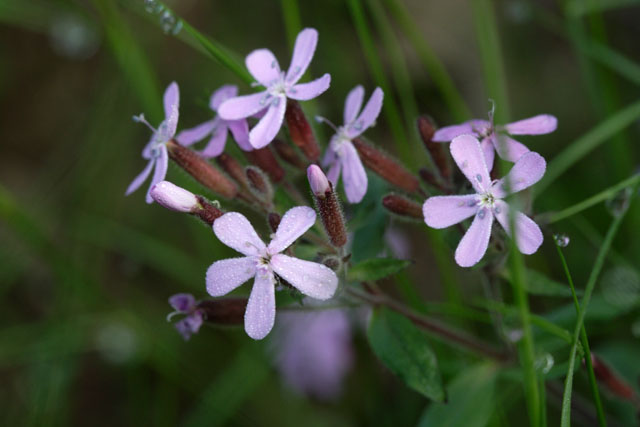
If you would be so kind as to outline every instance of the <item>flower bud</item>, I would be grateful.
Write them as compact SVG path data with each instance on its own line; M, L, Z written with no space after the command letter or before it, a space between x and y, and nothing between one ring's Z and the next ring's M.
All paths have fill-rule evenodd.
M152 186L150 193L151 197L159 204L167 209L179 212L189 213L198 207L198 201L195 195L187 190L177 186L170 182L166 181L162 181Z
M216 161L218 164L228 175L242 186L246 188L248 185L247 179L244 170L243 166L233 157L226 153L221 153L217 158L216 156Z
M423 181L432 187L437 189L445 193L450 194L452 190L448 186L442 183L438 176L437 176L432 172L426 168L421 168L418 172Z
M209 300L205 300L198 303L197 307L202 314L204 321L210 324L219 325L241 325L244 321L244 312L245 312L248 299L246 298L222 298L224 299Z
M426 116L420 116L417 120L418 131L430 155L442 178L448 181L451 176L451 168L447 152L445 145L441 143L433 142L432 139L436 129L435 125L431 119Z
M388 194L383 198L382 203L385 208L391 212L401 216L423 220L424 218L421 205L403 196L395 194Z
M632 387L616 374L603 360L599 358L593 353L591 353L591 360L595 376L610 392L619 397L626 399L633 400L635 393Z
M418 179L397 162L385 153L375 148L369 144L358 138L354 138L352 142L359 154L361 159L366 166L388 182L403 190L410 192L417 192L421 189Z
M310 186L312 190L316 204L317 211L318 211L325 230L329 238L332 245L336 247L341 247L345 245L347 241L347 234L344 219L340 205L332 186L321 169L316 165L311 165L307 170L307 174Z
M180 145L172 140L167 143L167 148L171 159L204 186L216 193L228 199L232 199L237 195L238 191L237 185L221 172L191 149Z
M269 213L267 218L269 226L274 234L277 230L279 226L281 220L281 216L274 212L270 212L272 213Z
M285 116L290 136L293 143L300 148L310 162L317 162L320 156L320 150L313 134L312 129L304 114L302 109L297 101L288 98Z
M253 164L261 169L268 174L271 180L275 183L281 182L285 175L285 170L280 165L268 146L263 148L244 152L247 159Z
M264 172L260 169L256 167L252 166L247 166L245 169L245 173L249 183L249 187L252 193L259 199L265 201L270 201L273 196L273 190L270 183L268 178Z
M310 186L312 191L316 197L324 197L325 193L330 190L329 182L326 176L318 165L313 164L308 167L307 171L307 175Z
M217 218L221 217L224 213L224 212L212 204L203 197L201 196L196 196L199 203L199 207L192 213L200 218L204 222L211 226Z
M301 158L293 147L289 144L284 141L279 139L275 139L271 144L275 149L280 158L282 158L284 161L297 168L303 170L307 167L307 162Z

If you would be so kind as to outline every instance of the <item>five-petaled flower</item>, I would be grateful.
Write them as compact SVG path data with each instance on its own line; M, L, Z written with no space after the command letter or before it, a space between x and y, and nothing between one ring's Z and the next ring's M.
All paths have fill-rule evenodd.
M198 309L196 301L192 294L181 293L173 295L169 299L169 304L176 310L168 315L167 320L170 320L175 314L184 314L187 316L175 323L175 327L185 340L189 339L191 335L197 333L203 322L203 317L202 312Z
M225 295L251 278L255 279L246 309L244 323L247 334L254 339L262 339L270 332L274 325L276 308L275 295L276 275L281 278L307 296L324 301L333 296L339 283L335 273L324 265L295 258L281 253L310 228L316 221L316 212L309 207L299 206L291 209L285 213L269 245L265 245L247 219L242 214L235 212L228 213L217 219L213 225L214 232L221 242L241 253L244 257L227 259L214 262L209 268L206 275L207 292L214 297Z
M179 89L176 83L172 82L167 88L164 94L164 102L165 120L159 125L158 129L154 129L146 120L143 114L134 118L134 120L144 123L152 130L153 134L151 139L142 151L142 157L148 160L148 164L140 174L134 179L126 190L125 195L129 195L138 189L148 177L154 168L154 173L146 197L146 203L153 203L150 193L151 188L157 183L165 179L168 166L168 154L166 145L174 136L176 132L179 114L178 110L179 104Z
M470 227L462 238L455 252L455 260L462 267L474 266L484 255L488 246L494 216L509 235L510 231L509 205L501 199L510 194L518 192L534 184L543 177L546 167L546 162L540 155L534 152L525 153L515 164L506 177L492 183L480 143L474 136L466 134L455 138L451 143L450 150L455 162L472 185L477 194L466 195L436 196L427 199L422 207L426 224L434 228L445 228L458 223L470 217L475 216ZM522 213L515 210L513 214L516 231L516 245L523 254L531 254L537 251L544 239L538 224Z
M218 114L214 118L192 128L181 131L175 138L182 146L189 146L204 139L205 137L210 136L209 142L203 150L198 153L205 158L211 158L219 156L224 150L229 130L242 150L250 152L253 148L249 142L249 133L248 124L245 119L237 120L224 120ZM223 102L237 96L238 88L234 85L225 85L214 91L210 98L209 107L215 114Z
M448 142L463 134L473 134L480 140L487 167L491 171L494 163L495 151L502 159L512 162L517 162L521 156L530 151L526 146L510 137L509 135L538 135L552 133L557 127L557 118L551 115L543 114L503 125L494 125L493 111L489 112L489 120L474 119L458 125L444 127L436 131L432 139L435 142Z
M248 69L259 85L265 86L266 90L262 92L232 98L222 103L218 111L220 117L226 120L240 120L264 112L258 123L251 130L249 134L250 144L255 148L261 148L269 144L276 136L282 125L287 104L287 98L298 100L309 100L318 96L328 89L331 79L329 74L325 74L321 77L308 83L297 84L309 65L314 54L318 38L317 30L310 28L306 28L299 33L296 40L291 64L287 72L281 71L277 60L272 52L267 49L259 49L252 52L247 56L245 62Z
M331 140L322 162L324 167L330 167L327 177L336 187L341 171L343 175L344 189L349 203L359 203L366 193L368 182L366 173L359 156L351 141L359 136L366 130L374 124L382 108L383 92L379 87L375 89L364 109L360 113L364 97L364 88L359 85L350 91L345 101L344 114L344 125L336 129L336 133ZM324 117L319 119L328 122Z

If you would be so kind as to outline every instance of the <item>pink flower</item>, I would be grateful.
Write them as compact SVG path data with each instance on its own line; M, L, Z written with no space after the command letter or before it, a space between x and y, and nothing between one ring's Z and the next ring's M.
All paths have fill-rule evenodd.
M206 275L207 289L210 295L217 297L227 294L251 278L255 279L245 313L245 330L250 337L257 340L265 337L271 330L274 324L276 307L275 302L276 275L285 280L304 294L316 299L325 300L333 296L337 288L338 278L332 270L322 264L301 260L281 253L314 224L316 219L315 211L309 207L299 206L291 209L285 213L269 245L265 245L249 222L242 214L235 212L228 213L217 219L213 225L214 232L221 242L246 256L217 261L210 266Z
M350 91L345 101L344 116L344 125L337 129L324 156L322 163L324 167L330 167L327 177L336 186L342 171L344 183L344 189L349 203L359 203L366 193L368 181L366 173L357 151L351 141L359 136L367 129L373 125L381 111L383 99L383 91L379 87L375 89L364 109L360 112L364 97L364 88L359 85ZM328 122L325 118L318 119Z
M248 125L246 120L224 120L218 115L212 119L201 124L193 128L184 130L179 133L176 138L179 143L184 146L189 146L210 136L208 144L199 154L205 158L218 157L224 150L228 132L231 131L232 135L242 150L249 151L253 149L249 142L249 132ZM217 112L221 104L228 99L236 97L238 90L235 85L225 85L216 90L211 96L209 105L212 112Z
M493 125L493 110L489 114L489 120L474 119L461 124L441 128L435 132L432 141L439 142L448 142L463 134L472 134L480 139L488 170L492 170L495 156L494 149L502 159L515 163L521 156L530 151L526 146L510 137L509 135L538 135L552 133L557 127L557 121L556 117L546 114L539 115L500 126Z
M185 314L186 316L175 324L176 328L186 341L192 336L190 335L197 333L203 322L203 316L201 311L197 308L197 304L194 295L183 293L173 295L169 299L169 304L176 310L167 316L167 320L171 320L174 315L181 314Z
M150 194L152 199L167 209L179 212L189 213L198 207L199 202L196 196L189 191L177 186L169 181L161 181L151 187Z
M470 217L475 216L471 225L460 242L455 253L455 260L462 267L474 266L484 255L488 246L494 216L509 235L510 233L509 205L501 199L529 187L541 179L546 169L546 161L536 152L529 152L523 155L503 179L491 182L488 170L479 140L469 134L456 137L452 142L450 149L455 162L473 186L476 194L456 196L436 196L427 199L422 207L426 224L434 228L445 228L458 223ZM531 254L537 251L543 241L543 235L537 224L523 213L515 211L514 215L516 230L516 245L523 254Z
M267 49L259 49L252 52L247 56L245 62L248 69L259 85L264 86L266 90L258 93L232 98L222 103L218 111L220 116L225 120L237 120L249 117L259 113L265 113L249 133L249 142L255 148L261 148L267 145L274 139L282 125L287 104L287 98L298 100L309 100L318 96L328 89L331 79L329 74L325 74L320 78L307 83L296 84L305 72L314 54L318 37L317 31L311 28L307 28L298 33L290 66L286 74L280 70L279 64L273 53Z
M141 186L151 173L154 168L154 172L150 186L146 196L146 203L153 203L150 193L151 188L157 183L164 180L168 166L168 155L166 144L175 136L178 121L179 93L178 85L173 81L167 88L164 94L164 101L165 119L156 130L146 121L143 114L134 118L134 120L144 123L152 130L153 134L151 139L142 151L142 157L148 160L148 164L144 169L131 183L125 193L125 197L135 191Z

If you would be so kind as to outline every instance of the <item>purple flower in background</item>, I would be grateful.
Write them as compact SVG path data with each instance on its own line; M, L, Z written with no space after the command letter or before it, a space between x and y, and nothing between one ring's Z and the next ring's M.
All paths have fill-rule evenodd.
M324 400L333 400L341 394L344 377L353 366L353 354L351 329L347 315L343 310L320 310L313 312L290 312L282 313L274 333L275 337L273 348L276 366L286 384L298 393Z
M427 199L422 207L426 224L434 228L445 228L458 223L470 217L475 216L471 225L460 242L455 253L455 260L462 267L474 266L484 255L488 246L494 217L510 235L509 205L501 199L529 187L541 179L546 169L546 161L536 152L529 152L523 155L503 179L491 182L488 170L479 141L473 135L461 135L453 140L450 148L453 159L472 185L477 194L454 196L436 196ZM523 213L516 211L514 215L516 230L516 245L523 254L531 254L537 251L543 240L543 235L538 225Z
M214 118L199 125L193 128L184 130L179 133L176 138L179 143L184 146L189 146L204 139L205 137L210 136L208 144L199 154L205 158L218 157L224 150L228 132L231 131L233 137L243 151L250 151L253 149L249 142L249 130L246 120L224 120L218 114ZM237 96L238 88L234 85L225 85L216 90L211 96L209 104L210 108L213 112L217 112L221 104L226 100Z
M185 340L189 339L191 335L197 333L203 322L202 312L197 307L196 301L192 294L181 293L173 295L169 299L169 304L176 310L168 315L167 320L170 320L175 314L185 314L186 316L175 324L175 327Z
M255 148L261 148L269 144L275 137L282 125L286 108L287 98L298 100L310 100L321 94L329 88L331 78L329 74L325 74L320 78L307 83L297 84L309 65L314 54L318 37L317 30L310 28L306 28L299 33L296 40L291 64L287 72L281 71L279 64L273 53L267 49L259 49L252 52L247 56L245 62L248 69L259 85L264 86L266 90L258 93L232 98L222 103L218 111L220 116L226 120L239 120L264 112L257 125L252 128L249 134L250 144Z
M154 168L154 173L146 197L146 203L153 203L150 193L151 188L157 183L164 180L168 166L168 155L166 143L172 139L176 132L179 114L178 110L179 104L179 89L176 83L172 82L167 88L164 94L164 102L165 120L159 125L158 129L154 129L146 120L143 114L139 116L134 117L134 120L144 123L152 130L153 134L151 139L142 151L142 157L148 160L148 164L144 169L131 183L125 193L125 197L135 191L141 186L151 173Z
M359 85L350 91L345 101L344 116L344 125L336 129L336 133L332 138L322 162L324 167L330 167L327 177L336 187L341 171L343 175L344 189L349 203L359 203L366 193L368 183L366 173L357 151L350 140L359 136L367 129L373 125L381 111L383 99L383 92L381 88L376 88L361 113L364 96L364 88ZM324 118L317 119L330 123Z
M441 128L435 132L432 141L439 142L448 142L463 134L473 134L481 141L481 146L484 153L486 165L491 172L495 158L494 149L502 159L515 163L521 156L530 151L526 146L510 137L509 135L538 135L552 133L557 127L557 121L556 117L546 114L539 115L504 125L494 125L493 110L489 114L489 120L474 119L461 124Z
M275 319L275 294L276 274L304 294L316 299L325 300L333 296L337 287L338 279L335 273L324 265L295 258L281 253L310 228L316 221L316 212L309 207L299 206L291 209L285 213L269 245L265 245L247 219L242 214L235 212L224 214L213 223L213 231L221 242L246 256L244 257L227 259L214 262L209 268L206 275L207 291L214 297L222 296L230 292L251 278L255 279L245 313L245 330L252 339L262 339L272 330Z

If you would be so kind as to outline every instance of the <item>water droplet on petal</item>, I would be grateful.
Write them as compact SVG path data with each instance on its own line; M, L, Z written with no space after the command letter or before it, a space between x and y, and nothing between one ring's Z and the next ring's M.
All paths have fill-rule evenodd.
M273 60L271 64L271 68L276 68L277 64L277 61L275 60Z
M484 219L486 215L486 211L485 209L481 209L478 213L477 215L479 219Z
M280 98L279 97L276 97L272 100L271 105L275 107L277 107L278 106L280 102Z
M477 173L476 178L478 182L482 182L482 177L479 173L478 175Z
M468 161L466 160L462 162L461 168L463 169L468 167Z
M497 205L494 209L494 211L496 214L500 214L501 212L501 208L498 206Z

